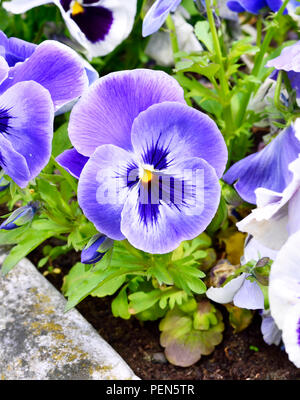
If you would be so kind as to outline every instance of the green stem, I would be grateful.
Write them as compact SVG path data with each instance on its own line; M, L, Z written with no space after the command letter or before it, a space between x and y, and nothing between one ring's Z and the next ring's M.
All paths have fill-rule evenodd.
M205 0L208 20L212 36L214 48L218 64L220 65L219 76L221 89L221 93L220 97L223 101L223 116L225 123L225 136L229 137L232 135L234 127L232 116L232 112L230 102L230 91L224 68L223 57L220 44L218 33L217 31L213 14L211 7L211 0Z
M181 59L176 56L177 55L175 54L179 52L179 47L177 38L175 26L172 18L170 14L169 14L166 20L166 24L169 31L172 49L175 63Z
M273 37L277 30L276 25L269 28L261 46L260 50L256 57L254 67L252 73L253 76L256 77L258 76L261 70L263 63L266 52L267 53L268 49ZM256 88L255 84L251 84L248 91L242 98L241 97L239 114L237 120L239 125L243 122L245 117L247 108L252 94ZM282 15L289 1L290 0L285 0L274 18L273 23L277 24L276 23Z
M257 34L256 45L258 48L261 44L262 36L262 17L263 16L259 15L257 20L257 24L256 29L257 27Z
M51 155L51 160L55 166L60 172L63 177L64 177L71 187L74 192L77 193L77 184L74 180L72 176L70 176L68 172L57 163L53 155Z
M276 107L279 111L284 111L286 110L284 106L281 103L280 99L281 89L283 78L283 71L279 71L277 79L275 91L274 98L274 103Z

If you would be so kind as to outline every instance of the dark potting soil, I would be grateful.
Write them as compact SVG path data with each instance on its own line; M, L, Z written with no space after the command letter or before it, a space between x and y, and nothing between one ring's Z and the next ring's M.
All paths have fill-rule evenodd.
M113 317L111 310L111 298L97 298L89 296L77 306L78 310L110 345L120 354L140 379L149 380L155 379L166 380L184 379L193 380L285 380L300 379L300 371L289 360L284 350L275 345L269 346L263 341L260 329L261 318L256 314L250 326L242 332L235 334L228 322L228 316L225 311L224 316L225 328L223 341L210 356L204 356L193 366L185 368L173 366L166 361L163 354L163 349L159 343L159 336L158 321L142 323L133 317L129 321ZM47 274L47 279L60 291L63 281L63 277L79 259L79 254L71 252L54 261L53 266L61 269L61 274ZM41 256L41 251L38 247L29 257L36 266ZM40 272L47 271L47 267L43 267ZM222 311L224 307L218 307Z

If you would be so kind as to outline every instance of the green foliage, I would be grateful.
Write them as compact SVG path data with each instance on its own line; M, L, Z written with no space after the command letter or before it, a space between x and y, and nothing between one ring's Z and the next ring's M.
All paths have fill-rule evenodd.
M185 367L189 366L195 363L200 359L202 355L208 355L212 353L214 349L222 340L222 332L224 329L224 325L222 321L222 315L208 300L202 300L198 303L192 304L189 308L182 306L169 311L161 321L159 327L161 331L160 343L165 349L165 354L168 361L175 365Z

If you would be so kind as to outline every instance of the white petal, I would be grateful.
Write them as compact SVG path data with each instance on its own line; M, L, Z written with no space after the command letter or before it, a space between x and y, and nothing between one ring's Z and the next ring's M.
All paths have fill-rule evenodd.
M234 297L237 292L241 287L244 282L246 276L245 272L236 278L235 278L228 282L225 286L218 288L210 287L206 292L206 296L210 299L218 303L224 304L229 303L233 300Z
M75 22L70 15L70 11L67 12L59 5L62 15L69 30L74 39L86 49L88 58L91 59L94 57L106 55L111 52L124 40L128 37L132 29L135 17L137 4L137 0L103 0L98 4L102 7L106 8L113 13L113 22L109 32L104 40L94 43L90 42ZM89 6L92 7L96 5L96 4Z
M25 12L35 7L46 4L51 3L56 3L56 1L46 0L11 0L13 1L9 1L2 3L3 8L12 13L16 14L20 14Z
M296 367L300 368L300 304L296 305L290 310L288 315L286 316L283 328L282 338L285 346L285 349L289 357L289 360L294 363Z
M294 306L300 303L300 255L299 251L300 241L300 230L297 233L293 234L279 252L276 259L271 268L269 283L269 298L271 314L280 330L283 329L286 317Z
M297 217L298 213L294 209L299 206L300 201L298 192L300 188L300 157L289 164L289 169L293 174L293 178L291 182L281 194L264 188L259 188L255 191L257 198L257 208L253 210L251 214L237 224L239 230L250 234L263 245L274 250L279 250L287 240L290 234L296 231L300 226L300 221Z
M251 238L246 240L246 244L244 250L244 254L241 260L241 263L244 264L252 260L258 261L259 259L264 257L268 257L272 260L275 260L278 252L264 246L254 238Z

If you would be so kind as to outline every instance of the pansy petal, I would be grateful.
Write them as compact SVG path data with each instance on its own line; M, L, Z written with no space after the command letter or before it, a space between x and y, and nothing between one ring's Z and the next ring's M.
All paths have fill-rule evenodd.
M98 231L116 240L121 240L125 238L120 229L121 219L121 214L125 200L129 190L127 183L128 170L137 169L132 160L132 154L122 149L112 145L103 145L98 148L86 164L81 173L78 188L78 198L79 204L87 218L95 225Z
M9 67L6 61L3 57L0 56L0 84L7 78L9 70Z
M300 230L290 237L281 249L275 261L272 265L269 280L269 298L271 314L279 328L283 330L285 326L285 319L289 314L294 306L300 304L300 279L299 256Z
M140 112L146 110L149 106L166 101L174 101L185 103L182 89L175 79L163 72L142 69L140 70L115 72L97 80L81 98L78 103L74 106L70 117L69 130L69 136L74 147L82 154L86 156L90 156L98 146L105 144L112 144L127 149L131 150L131 130L134 119L138 116Z
M142 183L131 188L122 211L121 230L124 235L133 246L146 252L163 254L170 252L180 245L180 241L192 239L203 232L214 216L219 203L220 186L214 169L202 159L192 158L175 164L176 166L167 170L168 175L159 174L158 186L154 186L157 175L151 181L151 186L144 188ZM155 194L149 201L148 193Z
M81 95L83 91L88 85L88 81L83 64L76 52L61 43L54 41L46 41L39 45L33 54L24 62L16 65L11 71L9 77L12 79L7 79L1 86L2 92L18 82L27 81L32 80L39 83L49 91L56 109L75 98Z
M258 309L264 309L264 296L259 286L256 282L252 282L247 279L245 279L241 287L234 297L233 300L234 305L240 308L251 309L251 310Z
M228 1L227 4L229 8L233 11L238 12L247 11L253 14L258 14L261 9L267 5L265 0L238 0L234 1Z
M282 332L280 331L276 325L274 320L271 315L266 314L264 310L262 317L261 330L263 337L264 340L267 344L272 345L272 344L279 345L281 341L282 336Z
M256 197L255 190L260 187L272 190L278 192L282 192L291 181L293 176L291 172L288 168L289 164L297 158L300 152L300 141L295 135L295 128L291 125L283 131L263 149L259 152L252 154L236 163L225 173L223 178L227 183L232 184L236 182L234 186L241 197L246 201L253 204L256 204Z
M273 12L277 12L280 8L282 6L283 2L282 0L266 0L266 2L268 6Z
M0 55L5 58L6 61L10 67L14 66L16 63L25 61L29 57L33 54L37 46L38 45L13 37L9 38L0 30Z
M137 0L103 0L87 6L83 6L83 12L72 16L71 10L67 10L59 4L58 5L67 26L73 38L87 50L87 54L90 59L94 57L106 55L112 51L124 40L128 37L132 29L135 17L137 4Z
M163 169L156 159L160 159L163 155L166 161L166 167L172 165L173 161L183 159L187 157L198 157L203 159L209 163L216 171L218 177L221 177L225 167L227 159L227 149L222 135L214 121L205 114L186 105L173 102L164 102L164 103L153 105L139 115L133 123L131 139L133 147L136 153L141 155L144 163L149 164L153 163L155 169Z
M243 256L241 260L241 264L245 264L253 260L257 261L262 258L264 257L268 257L272 260L275 260L278 252L271 249L265 246L264 246L258 241L253 238L248 236L246 240Z
M297 368L300 368L300 304L297 304L291 309L286 317L283 328L282 337L285 347L285 349L289 357L289 360L294 363Z
M21 187L25 187L30 179L30 172L28 167L26 161L25 157L20 154L16 151L14 149L11 143L5 138L0 134L0 165L3 169L7 175L11 177L15 183Z
M16 14L20 14L25 12L35 7L50 3L55 3L55 1L47 0L14 0L10 1L6 1L2 3L2 7L8 11L13 13Z
M294 230L300 223L299 219L289 213L289 208L293 206L293 197L296 205L298 203L296 195L300 187L300 156L288 166L293 175L292 180L282 193L278 193L264 188L259 188L256 190L257 200L257 208L252 210L251 214L236 224L240 231L249 233L257 240L267 247L274 250L279 250L286 241L290 233L288 229Z
M238 290L239 290L244 282L246 274L245 275L244 273L239 276L238 277L231 280L226 284L222 287L217 288L213 287L211 287L206 291L206 295L209 299L218 303L224 304L232 302L233 299Z
M0 134L11 143L15 151L25 158L29 171L30 179L36 177L49 160L51 152L51 143L53 135L53 106L49 92L40 85L35 82L22 82L13 86L0 96L0 106L2 110L6 110L7 114L6 126ZM26 186L28 180L27 178L22 181L19 178L17 183L22 187ZM18 169L16 165L13 168Z
M87 162L89 158L84 156L76 151L76 149L70 149L65 151L57 157L56 158L57 163L60 165L76 178L79 179L81 173L83 168Z
M274 67L278 70L300 72L300 41L298 41L298 42L290 46L288 46L284 48L279 56L273 59L269 60L267 64L266 63L266 67Z
M175 10L178 5L180 4L181 0L157 0L151 7L147 13L143 21L142 35L145 37L150 35L159 30L165 21L167 17L170 12Z

